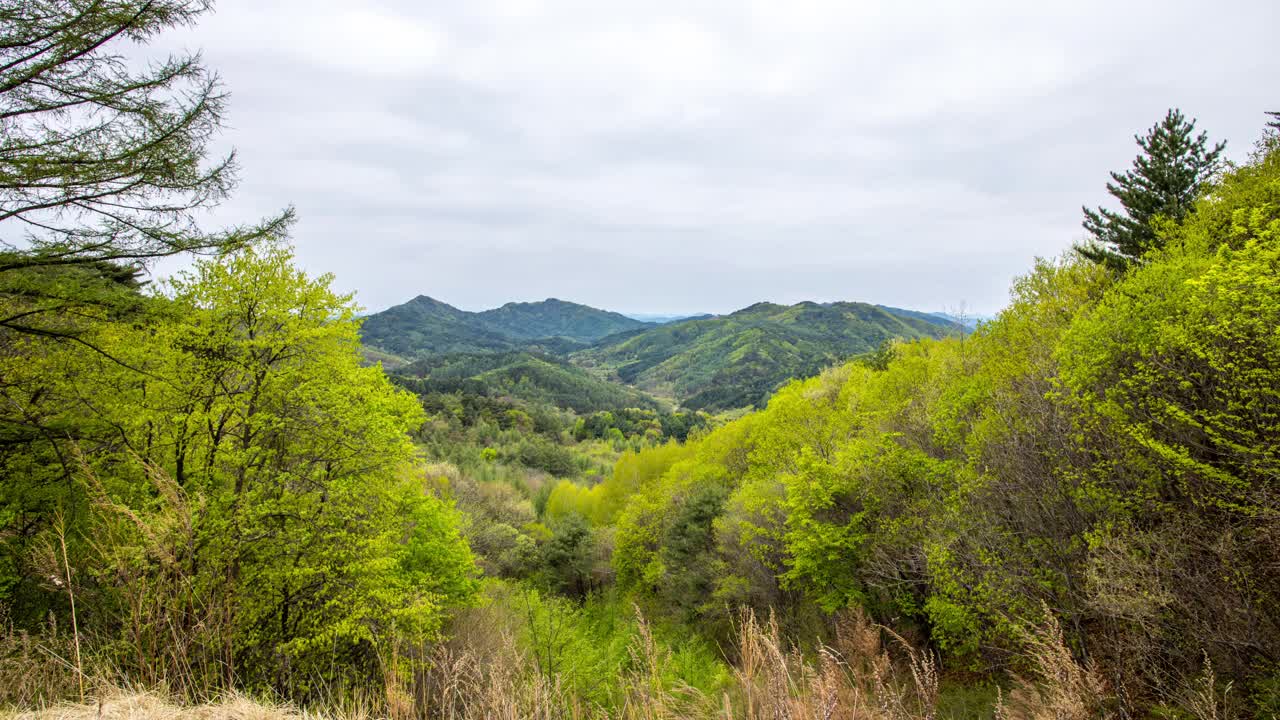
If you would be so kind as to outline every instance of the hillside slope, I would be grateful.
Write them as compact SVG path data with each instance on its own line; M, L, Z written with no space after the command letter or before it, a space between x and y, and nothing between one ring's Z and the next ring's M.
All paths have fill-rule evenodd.
M762 302L725 316L683 321L609 338L573 356L576 363L650 392L677 399L685 408L713 411L759 404L786 379L814 375L825 366L874 349L889 338L941 337L958 331L958 326L945 320L861 303L802 303L790 306Z
M430 381L432 387L511 393L518 385L525 399L553 400L562 407L643 406L635 400L645 395L616 387L618 382L680 402L685 408L715 411L757 405L787 379L814 375L826 366L872 350L889 338L937 337L960 331L959 325L935 315L861 303L801 303L789 306L762 302L724 316L705 316L659 325L579 304L553 299L535 303L511 303L484 312L468 312L424 296L365 318L361 333L366 346L419 362L403 371ZM572 357L574 366L552 360L548 356Z
M508 303L500 307L474 314L474 318L486 329L518 339L563 338L589 343L609 335L649 327L653 324L636 320L617 313L552 298L538 302Z
M529 303L509 303L499 308L478 312L465 311L424 295L365 318L361 330L362 340L366 345L409 358L418 358L455 353L506 352L523 349L533 349L554 354L566 354L607 336L654 326L616 313L555 299Z
M405 357L418 357L436 354L465 352L501 352L515 348L512 338L484 327L473 318L475 314L464 311L429 297L421 295L405 303L365 317L361 329L362 341L367 345Z
M437 392L492 396L508 396L529 402L549 404L582 413L629 408L660 409L660 403L639 390L595 377L582 369L552 357L523 352L456 354L423 359L397 370L394 376L400 384L422 394Z

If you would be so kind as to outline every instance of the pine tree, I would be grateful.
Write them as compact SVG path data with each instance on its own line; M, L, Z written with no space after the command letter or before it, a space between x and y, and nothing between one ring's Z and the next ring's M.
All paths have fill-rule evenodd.
M137 304L137 282L121 282L124 273L136 279L155 258L184 253L216 254L285 234L294 216L291 208L257 223L214 229L204 227L205 214L231 193L237 183L235 152L217 156L213 144L222 124L227 97L216 74L203 66L199 53L180 53L142 63L130 58L164 31L191 25L211 9L212 0L0 0L0 347L18 335L84 343L90 317L119 316Z
M199 215L228 196L236 183L236 156L211 157L211 143L221 127L226 98L217 76L202 66L199 54L175 55L135 69L123 55L128 45L141 46L166 29L190 25L211 8L211 0L0 0L0 205L0 226L6 241L0 249L0 272L36 267L76 265L101 261L142 261L183 252L221 251L281 233L293 215L288 211L257 224L209 232L198 226Z
M1123 269L1162 243L1152 223L1159 216L1177 220L1190 213L1205 183L1218 171L1225 142L1209 147L1206 132L1194 136L1195 119L1188 121L1178 109L1170 109L1163 120L1151 128L1145 136L1134 136L1143 153L1135 158L1132 168L1124 173L1110 173L1113 181L1107 184L1107 191L1119 201L1123 209L1119 212L1103 208L1095 210L1084 208L1084 227L1092 237L1091 241L1076 248L1082 255L1096 262Z

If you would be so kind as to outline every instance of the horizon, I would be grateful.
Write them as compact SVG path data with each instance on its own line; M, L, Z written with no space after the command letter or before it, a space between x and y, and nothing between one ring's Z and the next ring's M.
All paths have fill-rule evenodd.
M928 309L896 306L863 300L840 299L824 301L805 299L788 302L766 299L758 300L736 308L718 311L707 310L691 312L654 312L643 310L626 310L596 305L562 297L551 296L535 300L525 300L515 299L484 307L466 306L445 300L428 293L419 293L408 299L375 309L361 306L360 317L369 316L424 298L470 313L480 313L501 308L510 305L534 305L552 302L561 302L618 314L636 320L648 322L643 316L680 320L704 316L720 317L734 313L760 303L765 303L788 307L806 303L825 305L842 303L870 305L920 313L945 315L952 318L961 317L979 319L994 317L999 311L988 313L980 313L967 309L944 308Z

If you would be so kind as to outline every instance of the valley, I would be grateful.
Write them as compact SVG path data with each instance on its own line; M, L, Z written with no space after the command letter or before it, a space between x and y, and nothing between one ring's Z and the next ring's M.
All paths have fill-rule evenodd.
M637 321L620 314L554 299L532 303L512 303L479 314L463 311L423 295L411 301L371 315L362 322L362 338L371 360L382 358L388 370L440 388L495 385L528 396L545 384L547 397L565 397L563 390L572 385L586 393L577 405L617 402L663 403L694 411L718 412L763 406L770 394L789 380L814 376L824 368L873 353L888 341L946 337L971 330L943 316L861 303L801 303L790 306L760 303L723 316L697 316L659 324Z
M202 0L0 0L0 720L1277 720L1280 700L1280 111L1258 113L1275 86L1275 1L1159 7L875 3L225 3L225 7ZM772 303L767 298L855 297L937 309L950 298L973 298L986 317L852 301ZM550 293L643 310L737 309L716 314L625 314L556 298L462 310ZM1202 104L1209 129L1161 98ZM240 169L269 168L236 197ZM249 107L233 116L224 76Z

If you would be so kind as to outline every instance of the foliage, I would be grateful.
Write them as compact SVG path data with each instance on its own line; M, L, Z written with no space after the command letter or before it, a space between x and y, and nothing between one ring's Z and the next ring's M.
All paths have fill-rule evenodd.
M1184 697L1205 659L1235 686L1266 687L1279 633L1280 582L1272 561L1280 512L1274 503L1280 419L1277 278L1280 268L1280 151L1264 142L1252 161L1224 175L1182 222L1159 227L1166 248L1146 254L1144 264L1118 279L1101 266L1075 258L1043 262L1015 285L1011 307L969 336L894 344L872 362L852 364L780 390L763 410L691 439L677 456L659 447L622 458L611 479L574 499L578 508L622 507L589 515L599 524L617 517L613 564L620 584L650 602L649 607L724 637L722 602L787 608L791 623L806 615L796 591L827 612L855 606L924 632L953 668L1021 667L1028 623L1040 623L1046 604L1061 624L1062 646L1095 662L1124 688L1122 713L1159 698ZM1035 706L1084 704L1107 692L1092 675L1077 674L1079 694L1034 701ZM630 470L650 457L651 471Z
M426 296L418 296L411 301L368 316L361 332L365 343L407 357L418 358L441 354L535 350L555 355L563 355L609 335L645 328L649 325L615 313L554 299L533 303L509 303L499 308L478 312L464 311Z
M211 4L189 0L115 0L90 4L65 0L5 0L0 5L0 219L10 243L21 241L22 248L0 253L0 276L23 270L120 261L131 262L184 252L226 249L281 232L292 217L289 212L258 225L208 233L199 228L196 215L227 197L236 183L234 154L208 162L211 142L220 128L227 98L215 75L202 66L198 55L180 54L139 67L123 56L127 42L143 44L166 29L193 24Z
M824 367L875 349L888 338L942 337L960 331L959 327L944 319L858 303L817 304L810 302L784 307L763 302L725 316L681 321L605 341L574 355L575 363L610 370L621 380L657 394L674 396L685 409L714 411L762 404L787 379L814 376Z
M582 413L639 408L655 410L660 406L655 399L630 388L596 378L583 370L555 357L522 352L495 354L450 354L417 361L397 370L396 379L401 385L421 395L436 393L458 393L491 397L511 397L527 403L549 405Z
M472 561L451 508L410 470L415 456L406 434L423 420L414 397L395 390L377 368L361 368L351 299L331 292L328 277L311 280L292 268L288 250L271 246L201 263L172 282L168 297L154 300L147 323L98 327L93 340L112 357L77 346L20 358L39 386L14 382L9 392L41 392L40 405L59 412L47 422L76 429L74 439L50 438L44 448L77 464L73 486L54 484L59 466L32 473L31 459L5 482L4 515L15 523L54 504L75 509L78 519L77 565L86 568L75 591L94 618L93 634L120 639L116 662L140 676L186 678L198 690L230 679L296 693L335 672L334 654L347 666L376 667L378 650L391 637L427 639L439 630L445 608L472 595ZM41 593L40 537L17 533L8 545L21 558L25 543L37 553L10 593L18 615L35 618L57 597ZM167 639L176 631L185 639L179 647Z
M1168 640L1146 650L1154 661L1190 667L1207 651L1217 670L1242 675L1260 657L1276 653L1280 622L1273 610L1280 599L1280 578L1266 549L1275 542L1280 508L1274 497L1280 466L1275 439L1280 436L1280 335L1280 298L1275 281L1280 268L1280 177L1274 157L1229 179L1222 194L1203 201L1210 206L1231 198L1233 224L1226 235L1200 235L1220 227L1209 215L1223 208L1205 207L1206 216L1185 225L1181 237L1185 244L1158 257L1123 281L1102 303L1078 317L1059 349L1062 388L1079 406L1089 447L1121 441L1139 472L1117 477L1101 453L1086 467L1098 490L1124 499L1123 524L1099 529L1089 539L1099 556L1089 576L1106 608Z
M712 419L704 412L657 412L640 408L625 408L615 411L599 411L578 419L573 429L575 439L615 439L641 437L651 442L667 438L685 442L695 430L709 427Z
M1220 151L1175 110L1138 142L1144 154L1108 187L1124 210L1085 211L1096 243L1060 260L1042 260L1014 285L1009 308L969 333L947 318L856 303L770 305L658 327L556 299L470 314L423 296L358 323L351 299L295 269L289 249L257 240L280 233L289 214L257 226L207 234L193 220L233 186L233 158L205 164L223 101L216 80L188 55L135 71L109 48L196 19L206 2L0 2L0 218L29 226L0 264L0 702L46 702L100 682L166 686L192 700L244 687L310 703L371 697L386 716L862 717L935 718L944 706L941 676L982 679L977 696L956 703L999 718L1215 717L1274 713L1280 651L1280 503L1280 146L1270 130L1247 162L1217 176ZM159 288L147 288L134 261L204 249L220 253ZM606 376L681 402L681 412ZM374 359L405 364L392 383ZM698 409L761 408L715 419ZM1012 692L987 693L1002 672Z
M1194 136L1195 120L1187 121L1178 109L1170 109L1165 118L1150 129L1146 136L1134 136L1143 153L1135 158L1132 169L1122 174L1113 172L1106 190L1121 203L1122 212L1101 208L1097 210L1085 209L1084 227L1092 237L1092 243L1079 248L1081 254L1093 261L1116 267L1123 267L1162 245L1154 223L1159 219L1177 222L1190 213L1201 191L1220 168L1220 158L1225 142L1209 147L1206 132Z

